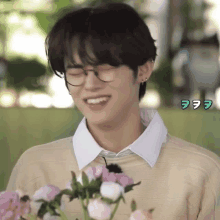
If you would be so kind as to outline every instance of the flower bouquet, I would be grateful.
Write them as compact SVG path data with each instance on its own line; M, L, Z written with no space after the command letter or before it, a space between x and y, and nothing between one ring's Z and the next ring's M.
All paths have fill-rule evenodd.
M68 220L64 212L64 202L62 198L63 195L67 195L70 201L69 202L76 198L80 200L84 216L84 220L95 220L102 219L111 220L113 219L119 205L121 199L125 204L124 194L132 190L134 186L139 185L141 182L134 184L133 179L125 175L117 164L109 164L111 165L90 167L84 172L83 170L77 178L73 171L71 171L72 176L72 180L66 185L66 189L62 190L55 186L51 185L46 185L35 192L31 200L28 195L24 195L19 189L15 192L0 192L0 220L53 220L57 219ZM146 211L137 209L136 202L132 199L131 206L131 210L132 212L129 220L152 220L152 213L153 209ZM111 205L115 205L114 210L111 212ZM73 220L79 220L78 218Z

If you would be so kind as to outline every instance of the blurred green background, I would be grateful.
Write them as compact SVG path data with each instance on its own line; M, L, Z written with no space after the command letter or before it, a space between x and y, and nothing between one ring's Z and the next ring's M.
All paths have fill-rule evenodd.
M189 39L200 42L200 38L211 35L217 32L209 15L219 13L212 11L210 1L200 0L157 0L83 0L79 1L73 0L37 0L0 0L0 107L0 127L0 191L5 190L13 167L23 152L31 147L67 137L72 136L83 116L76 108L60 108L69 101L69 94L62 91L61 81L54 86L62 101L59 108L54 107L43 108L42 104L49 103L48 99L39 98L38 107L27 107L20 102L21 92L41 92L51 98L54 94L48 88L49 83L54 74L48 67L44 49L44 41L47 34L58 19L74 9L93 5L103 2L124 2L133 6L138 12L149 27L158 49L158 55L153 73L147 85L147 96L153 89L160 97L160 105L157 109L167 127L170 134L210 150L220 156L220 116L219 111L216 107L217 101L212 98L213 106L207 111L201 107L195 111L191 108L181 110L180 99L193 99L192 95L196 90L188 78L188 69L184 67L186 61L177 55L182 51L181 41ZM214 50L210 47L210 57L219 58L218 48ZM7 95L14 92L15 102L9 105L10 100ZM198 91L202 93L197 97L203 101L207 97L204 91ZM155 95L150 101L156 101ZM218 88L213 88L212 94ZM218 0L215 5L217 9ZM220 93L220 82L219 84L219 95ZM182 69L186 69L185 73Z
M0 109L1 118L0 119L0 147L1 145L0 154L0 191L5 190L13 167L23 152L31 147L67 137L72 136L83 117L83 115L76 108L70 109L60 109L52 108L48 109L24 108L19 108L3 109ZM207 111L198 109L196 111L188 109L184 111L170 108L159 108L158 111L164 121L169 133L180 138L208 149L220 156L220 138L219 133L220 115L217 110L211 110Z

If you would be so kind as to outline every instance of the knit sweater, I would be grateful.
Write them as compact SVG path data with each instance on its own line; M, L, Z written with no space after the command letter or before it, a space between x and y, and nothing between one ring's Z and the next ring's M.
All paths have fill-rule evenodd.
M220 161L218 156L214 153L204 148L168 134L169 139L162 147L156 164L152 167L141 157L136 154L132 154L117 158L108 158L106 163L118 163L126 175L133 178L134 183L141 181L140 185L134 187L132 191L125 193L125 198L126 204L121 201L114 218L116 220L128 220L131 212L130 206L132 199L135 199L138 209L149 209L154 208L153 216L154 220L220 220ZM57 186L61 189L65 189L68 181L71 180L71 170L79 175L80 171L78 167L73 148L72 136L55 141L32 147L25 151L18 160L12 171L6 190L13 191L20 189L26 194L32 196L36 190L43 186L50 184ZM83 218L81 204L79 200L74 198L71 202L64 196L65 206L65 212L69 219ZM89 164L82 169L83 171L90 166L104 165L105 163L102 157L98 156Z

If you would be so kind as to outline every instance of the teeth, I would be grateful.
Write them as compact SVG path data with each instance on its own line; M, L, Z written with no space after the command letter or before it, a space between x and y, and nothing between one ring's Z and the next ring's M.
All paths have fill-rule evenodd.
M108 100L109 97L104 97L104 98L90 99L87 100L87 103L92 103L93 104L100 103L100 102Z

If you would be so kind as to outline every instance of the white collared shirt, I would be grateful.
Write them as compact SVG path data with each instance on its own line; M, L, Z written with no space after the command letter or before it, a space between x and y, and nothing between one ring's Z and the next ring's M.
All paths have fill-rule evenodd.
M168 135L168 131L162 119L158 113L155 109L140 108L141 121L146 128L144 132L131 144L122 150L118 153L111 152L104 149L97 143L89 131L86 124L86 118L84 117L78 126L73 136L73 146L76 159L78 164L79 170L83 169L86 166L91 162L98 156L111 157L119 157L131 154L136 154L143 158L152 168L154 166L158 158L162 145L166 143L169 137Z

